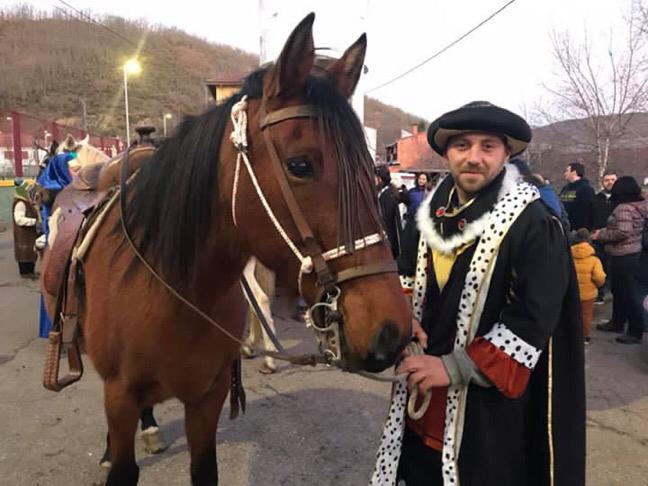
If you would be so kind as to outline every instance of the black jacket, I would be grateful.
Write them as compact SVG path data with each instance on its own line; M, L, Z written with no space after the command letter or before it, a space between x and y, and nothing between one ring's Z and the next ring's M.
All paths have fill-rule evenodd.
M379 194L379 201L385 229L391 248L393 256L396 260L400 253L401 227L401 219L399 207L399 197L397 189L390 184L384 187Z
M605 192L601 191L592 198L589 209L586 225L587 229L591 231L605 227L614 207L609 196Z
M561 189L560 198L568 214L572 230L575 230L586 227L588 213L590 204L594 195L594 191L587 179L582 178L577 181L569 183Z

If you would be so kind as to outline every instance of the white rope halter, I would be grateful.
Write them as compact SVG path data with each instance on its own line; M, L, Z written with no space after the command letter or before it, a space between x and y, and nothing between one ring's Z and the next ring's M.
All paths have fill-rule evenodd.
M272 210L262 190L249 160L247 153L248 146L247 141L247 95L244 95L241 100L234 104L231 111L231 117L233 128L230 138L238 152L234 176L232 194L232 206L231 210L233 223L237 227L236 210L236 205L238 189L240 178L240 170L241 160L244 163L256 192L267 214L278 233L296 257L300 262L300 272L298 278L298 285L301 294L301 278L303 274L310 274L313 270L313 262L311 257L303 255L288 235ZM359 239L354 242L354 250L359 250L381 242L384 238L383 233L375 233ZM322 254L325 261L336 259L348 254L344 246L340 246Z

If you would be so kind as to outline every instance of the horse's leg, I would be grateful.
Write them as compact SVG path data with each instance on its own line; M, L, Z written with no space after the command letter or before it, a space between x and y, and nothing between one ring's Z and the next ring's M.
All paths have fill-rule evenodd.
M107 469L110 469L112 465L112 461L110 451L110 436L107 432L106 437L106 447L101 459L100 460L100 466Z
M274 336L277 336L276 328L274 324L272 309L276 288L276 280L274 272L261 264L258 263L255 274L258 287L256 292L259 296L259 305ZM259 331L263 338L264 350L276 351L277 350L268 335L257 320ZM264 360L264 366L259 370L263 373L273 373L277 370L274 358L266 356Z
M230 372L228 364L226 371L220 376L216 385L212 391L194 403L185 403L185 428L191 459L191 478L193 486L216 486L218 482L218 471L215 439L218 420L228 389Z
M141 423L141 436L144 446L145 451L150 454L157 454L165 451L168 447L161 434L157 423L153 414L153 407L147 407L142 410L140 417Z
M110 450L110 455L112 462L105 486L133 486L137 484L139 475L139 469L135 461L134 446L135 435L140 413L140 409L133 395L127 391L123 385L116 381L108 381L104 383L105 403L105 409L108 422L109 432L108 442Z
M256 327L255 322L256 316L252 307L248 303L248 307L245 326L248 330L248 336L244 339L244 343L241 347L241 351L242 355L246 358L252 358L256 357L255 349L257 345L256 343L258 339L256 333Z

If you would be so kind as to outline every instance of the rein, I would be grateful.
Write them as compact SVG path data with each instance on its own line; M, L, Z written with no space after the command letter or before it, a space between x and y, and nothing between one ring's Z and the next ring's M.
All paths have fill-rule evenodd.
M172 294L197 314L216 328L228 338L241 346L245 344L241 339L235 336L181 294L159 274L140 252L132 238L126 225L125 216L128 157L132 145L126 151L120 163L120 192L119 196L120 214L120 219L122 230L127 241L136 256L149 272ZM324 356L313 354L290 355L284 353L265 350L255 350L258 354L289 362L293 364L314 366L318 364L329 364Z
M289 362L293 364L314 366L318 364L334 365L343 369L340 328L343 318L337 304L341 294L339 284L358 278L397 271L396 263L392 261L373 263L355 266L333 273L326 262L348 255L345 245L326 251L322 250L304 216L289 185L279 155L270 135L270 126L291 119L316 117L315 109L309 105L288 107L266 114L262 104L260 126L278 184L293 221L299 233L303 252L290 238L271 208L260 186L248 157L247 130L247 101L245 96L232 107L231 117L234 128L230 137L238 152L232 192L232 207L231 211L233 223L237 226L236 207L241 161L243 162L257 194L274 227L301 264L298 279L300 295L302 275L314 272L319 290L315 304L309 308L306 316L307 326L314 328L321 353L294 355L286 352L268 324L245 279L241 276L241 284L263 327L278 351L252 349L259 355ZM145 267L170 293L231 340L241 346L245 345L242 339L235 336L182 295L157 272L138 249L126 225L126 196L128 177L128 158L131 145L120 162L120 223L126 240L136 256ZM354 250L360 250L384 241L383 233L375 233L354 241ZM422 416L428 406L430 394L426 394L423 405L418 411L414 410L417 397L415 389L409 398L408 411L413 418ZM364 377L378 381L396 382L406 378L405 374L388 377L361 371L356 373ZM423 352L418 343L409 343L410 354L419 354Z

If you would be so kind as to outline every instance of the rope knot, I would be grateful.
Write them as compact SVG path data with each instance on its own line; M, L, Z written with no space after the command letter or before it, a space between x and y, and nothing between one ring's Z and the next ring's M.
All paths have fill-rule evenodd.
M230 135L230 139L239 153L247 153L248 146L247 141L247 95L244 95L239 101L232 106L231 113L231 118L233 126L233 129Z

